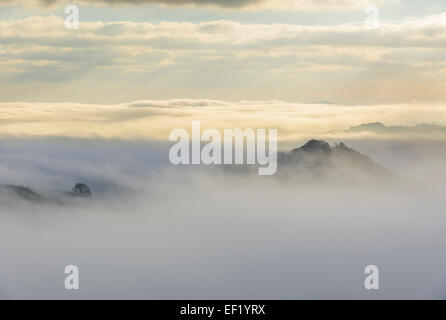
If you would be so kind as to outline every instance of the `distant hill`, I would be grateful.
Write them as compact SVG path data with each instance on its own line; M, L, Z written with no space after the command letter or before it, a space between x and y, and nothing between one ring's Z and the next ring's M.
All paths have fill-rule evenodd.
M446 126L444 126L433 124L419 124L412 126L387 126L382 123L378 122L372 123L367 123L356 126L350 128L345 132L353 132L358 133L365 132L369 132L377 134L406 134L410 133L421 134L432 134L439 133L446 134Z
M22 186L14 185L0 185L0 197L2 197L2 200L25 200L29 202L38 203L63 203L63 201L74 197L79 198L91 198L92 194L89 187L82 183L77 183L72 189L71 191L61 192L52 195L51 197L47 196L43 196L39 194L30 188Z
M35 192L31 189L27 187L12 185L2 185L1 187L0 185L0 190L4 195L8 195L17 197L28 201L40 203L44 201L44 198Z
M385 168L377 163L368 156L348 147L342 142L331 147L326 141L320 140L310 140L305 144L288 152L278 152L278 171L279 175L296 175L307 178L328 179L342 179L342 181L388 179L396 176Z
M374 181L396 178L397 176L376 162L371 158L341 143L331 146L325 140L311 140L301 146L286 152L277 152L277 178L288 178L298 182L328 182L341 183L362 182L367 183ZM18 199L33 203L44 203L63 204L77 198L92 198L92 192L86 184L78 183L70 191L54 192L44 195L40 194L28 187L13 185L0 185L0 203L13 202ZM228 172L236 175L257 174L257 166L249 165L226 165L221 167ZM381 127L381 124L373 124L372 127Z

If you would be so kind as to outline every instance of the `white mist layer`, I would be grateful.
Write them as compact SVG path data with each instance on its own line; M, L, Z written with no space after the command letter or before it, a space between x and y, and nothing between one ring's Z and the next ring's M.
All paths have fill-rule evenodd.
M80 179L92 187L94 198L66 205L54 204L33 204L14 199L7 205L0 205L0 298L87 298L252 299L349 298L369 299L380 298L446 298L446 258L443 253L445 216L440 181L431 181L430 188L423 186L398 187L373 185L349 186L342 182L337 186L309 185L304 181L286 182L270 177L251 177L225 173L213 167L208 170L175 170L165 163L166 150L164 146L143 143L66 141L6 141L0 146L2 167L0 178L7 183L25 184L37 189L65 190ZM67 291L64 287L64 267L72 263L80 268L80 291ZM364 268L372 263L380 268L380 290L371 292L364 289Z

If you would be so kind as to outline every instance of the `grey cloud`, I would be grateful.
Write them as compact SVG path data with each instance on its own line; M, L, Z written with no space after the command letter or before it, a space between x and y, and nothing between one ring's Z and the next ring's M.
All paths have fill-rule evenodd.
M210 5L227 8L239 8L254 4L265 2L265 0L104 0L96 1L88 0L84 0L79 2L92 5L102 4L105 5L132 5L155 4L169 5L173 6L190 5L195 5L199 6L206 5ZM62 3L60 0L39 0L33 1L44 6L49 6L56 5ZM27 1L4 0L0 0L0 4L17 4L25 2Z
M128 5L139 5L154 4L168 6L184 6L207 7L207 6L232 9L242 9L247 8L257 10L269 9L272 10L297 9L306 10L321 10L325 9L336 10L347 10L363 8L362 2L357 0L301 0L297 1L293 0L100 0L96 1L92 0L79 0L75 3L89 5L107 5L111 6ZM58 5L66 5L66 2L61 0L26 0L22 1L8 0L0 0L0 4L14 4L37 5L44 7L50 7ZM377 0L377 4L381 4L386 2L393 3L399 0Z

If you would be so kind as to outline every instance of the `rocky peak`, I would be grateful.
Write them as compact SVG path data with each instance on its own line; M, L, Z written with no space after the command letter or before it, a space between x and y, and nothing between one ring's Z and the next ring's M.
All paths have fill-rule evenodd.
M327 152L327 153L331 151L331 147L330 146L326 141L313 139L309 141L304 145L299 148L292 150L294 151L298 151L302 150L308 152Z

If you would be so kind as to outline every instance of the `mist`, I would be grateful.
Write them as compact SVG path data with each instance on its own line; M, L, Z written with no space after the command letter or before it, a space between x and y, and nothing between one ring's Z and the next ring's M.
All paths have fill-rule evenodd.
M373 141L350 141L352 146L404 178L401 183L389 184L341 181L331 182L297 178L283 179L276 177L241 174L216 167L174 167L168 161L169 145L157 142L96 139L35 138L31 139L3 139L0 144L0 184L24 185L47 197L69 190L77 182L87 183L93 191L92 199L74 199L68 202L32 203L9 194L0 194L0 298L7 299L119 299L414 299L446 299L446 258L442 253L445 240L443 186L442 176L433 174L432 163L440 163L445 160L437 145L413 141L410 145L389 141L380 145ZM380 272L380 290L368 291L364 289L364 268L368 265L378 265ZM73 264L80 269L80 290L67 291L64 286L64 267Z

